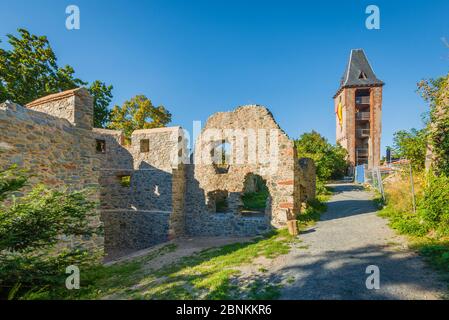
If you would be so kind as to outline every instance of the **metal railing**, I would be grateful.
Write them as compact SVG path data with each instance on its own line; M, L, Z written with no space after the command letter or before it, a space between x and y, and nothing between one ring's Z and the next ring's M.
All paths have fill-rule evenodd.
M360 112L356 113L356 119L359 120L370 120L370 112Z
M360 97L356 97L356 104L370 104L370 96L358 96Z

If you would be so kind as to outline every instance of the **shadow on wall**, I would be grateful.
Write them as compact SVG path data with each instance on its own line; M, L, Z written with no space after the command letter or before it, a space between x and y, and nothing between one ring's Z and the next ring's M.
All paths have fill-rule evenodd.
M204 189L200 187L200 183L195 177L195 165L186 165L186 176L187 190L185 206L186 234L193 236L253 236L262 234L272 229L271 224L271 212L245 215L240 212L242 205L242 192L231 192L224 190L216 190L206 193Z
M139 164L139 168L135 170L133 156L121 142L121 135L111 132L102 133L96 131L97 155L101 163L100 170L100 194L101 216L104 226L106 260L138 250L143 249L168 240L170 231L170 221L173 217L172 193L172 174L159 169L143 161Z
M128 195L126 207L109 210L102 210L102 219L104 223L105 237L105 251L107 255L107 259L111 259L164 242L168 241L170 237L170 231L171 221L174 215L172 204L172 175L156 168L146 163L141 163L138 170L131 171L129 186L120 185L119 179L115 179L115 186L111 186L114 190L123 191L122 195Z

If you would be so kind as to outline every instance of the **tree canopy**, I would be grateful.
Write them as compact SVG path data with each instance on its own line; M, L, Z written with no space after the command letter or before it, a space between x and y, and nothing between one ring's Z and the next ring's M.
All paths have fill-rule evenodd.
M150 99L143 95L138 95L125 102L121 107L116 105L112 110L110 116L110 121L107 128L121 130L124 132L125 137L129 140L133 131L139 129L148 129L162 127L166 126L171 120L171 113L163 106L154 107Z
M425 129L418 130L413 128L409 131L405 130L398 131L394 134L393 145L394 149L393 150L394 154L398 157L407 159L411 161L412 166L414 170L419 171L424 169L425 163L427 139Z
M436 79L424 80L418 84L418 91L425 100L429 103L430 107L428 122L426 129L428 136L428 142L432 150L434 162L432 165L437 174L443 173L449 176L449 74L447 75Z
M10 50L0 48L0 102L8 100L24 105L43 96L71 89L82 86L86 86L89 84L76 77L74 68L69 65L62 67L58 65L56 56L46 36L37 36L24 29L18 29L19 36L15 36L11 34L7 35L8 41L11 46ZM87 88L94 99L94 126L103 128L108 120L109 113L108 106L112 98L112 86L96 80Z
M346 159L347 157L347 152L344 148L337 144L335 146L329 143L322 135L315 131L302 134L299 139L294 142L296 146L299 158L310 158L314 160L317 170L317 178L322 182L328 181L330 179L336 179L344 176L348 166Z

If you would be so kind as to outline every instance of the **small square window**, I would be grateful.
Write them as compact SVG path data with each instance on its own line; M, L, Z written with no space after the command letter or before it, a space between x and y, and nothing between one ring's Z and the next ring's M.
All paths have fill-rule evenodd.
M141 140L140 141L140 152L145 153L145 152L149 152L149 139L143 139Z
M126 176L121 176L117 177L119 178L120 185L123 187L130 187L131 177L130 175L124 175Z
M106 141L101 139L96 139L96 152L99 153L105 153L106 151Z

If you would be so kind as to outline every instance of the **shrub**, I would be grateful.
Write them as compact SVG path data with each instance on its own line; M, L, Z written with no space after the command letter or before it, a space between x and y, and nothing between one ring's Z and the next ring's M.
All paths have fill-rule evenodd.
M348 165L346 160L347 156L347 152L344 148L337 144L335 146L329 143L325 138L313 130L311 133L303 133L298 140L295 140L295 144L299 158L310 158L314 160L316 166L317 180L322 181L323 183L331 179L338 179L343 177L347 171Z
M20 191L26 184L27 180L26 172L14 166L0 173L0 223L0 297L7 297L11 290L16 296L31 291L37 291L57 285L64 286L65 267L74 264L80 266L95 260L97 255L80 246L69 248L61 248L57 246L62 236L69 238L78 236L87 237L101 232L100 228L92 226L91 221L95 213L96 204L88 199L89 191L77 191L71 192L50 190L41 184L34 187L22 197L16 198L13 193Z
M419 202L419 215L426 224L427 224L441 235L449 235L449 178L443 174L437 177L429 172L427 184L422 197Z

